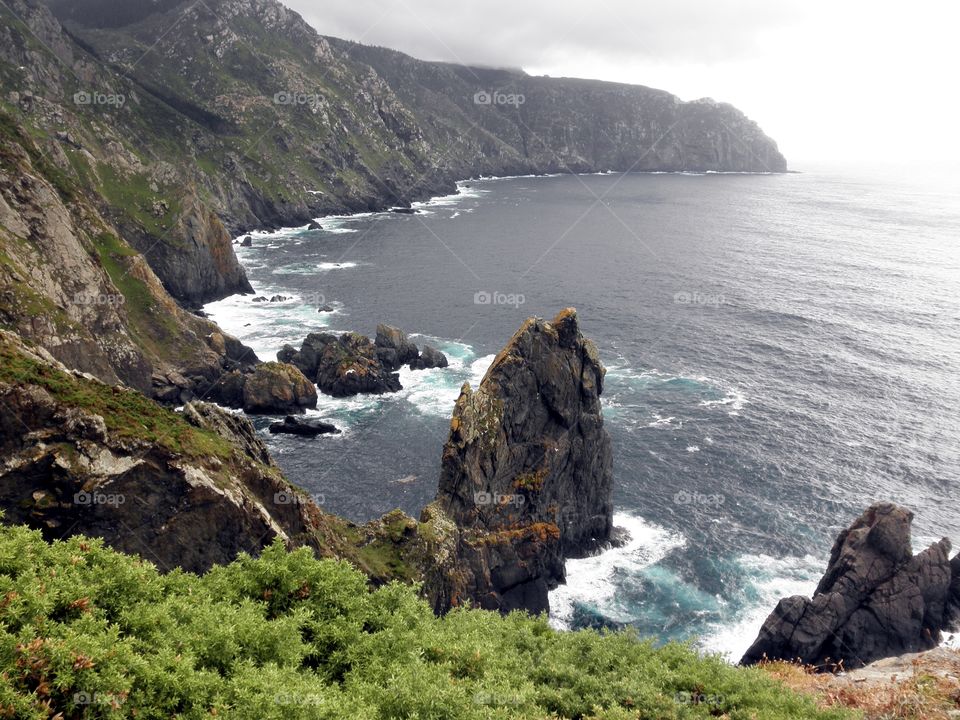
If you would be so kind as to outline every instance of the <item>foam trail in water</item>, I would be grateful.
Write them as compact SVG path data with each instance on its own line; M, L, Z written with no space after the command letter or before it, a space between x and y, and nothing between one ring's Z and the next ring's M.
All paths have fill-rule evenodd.
M749 577L750 588L745 588L752 599L745 607L738 609L730 620L713 624L701 638L698 644L705 651L724 655L730 662L737 662L756 638L763 623L782 598L795 595L811 597L826 566L826 560L812 556L776 558L762 554L741 556L737 561Z
M662 559L672 550L685 544L685 538L650 523L639 517L617 512L614 516L614 526L626 529L630 535L629 541L621 547L611 549L592 557L566 560L566 583L549 593L551 625L559 629L570 629L576 604L585 604L600 609L604 616L611 617L605 610L610 610L618 588L617 573L636 573Z

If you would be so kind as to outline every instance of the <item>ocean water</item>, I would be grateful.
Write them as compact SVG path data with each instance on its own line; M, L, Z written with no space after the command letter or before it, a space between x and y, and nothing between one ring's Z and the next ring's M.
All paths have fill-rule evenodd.
M340 425L343 435L310 440L266 434L267 418L256 421L285 472L333 512L364 522L397 506L414 514L435 495L441 449L460 385L479 382L494 356L528 315L551 317L566 305L578 308L583 332L595 341L608 371L602 404L614 447L616 522L632 533L627 546L568 564L568 583L551 594L552 622L559 627L632 625L658 640L689 639L737 660L780 597L813 591L836 533L872 502L885 498L914 509L916 548L946 535L960 541L960 268L960 183L954 178L868 172L813 171L788 175L650 174L491 179L462 183L458 194L420 204L417 216L383 213L319 219L324 229L253 233L253 246L237 250L259 295L289 295L288 301L256 304L240 295L206 307L216 321L270 360L284 343L298 344L309 331L354 330L373 335L378 321L395 325L450 355L450 369L402 372L402 393L339 400L322 396L317 414Z

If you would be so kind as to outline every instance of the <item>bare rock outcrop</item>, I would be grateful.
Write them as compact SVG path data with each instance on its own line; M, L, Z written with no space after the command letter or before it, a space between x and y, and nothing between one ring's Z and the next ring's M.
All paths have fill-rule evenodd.
M770 659L794 660L827 669L840 665L847 668L863 666L875 660L934 648L940 643L942 631L957 627L956 607L960 607L960 559L950 559L951 542L945 538L913 556L911 542L913 512L891 503L876 503L837 537L826 572L812 599L801 596L784 598L764 623L758 637L740 662L747 665Z
M316 387L299 369L292 365L276 362L269 362L258 365L250 375L246 376L242 391L243 409L249 413L274 414L303 413L307 407L316 407L318 398Z
M520 607L537 613L548 609L547 592L564 580L564 558L583 555L610 541L612 529L612 460L610 440L603 426L600 402L605 372L593 343L582 336L575 310L565 309L550 322L535 318L528 319L496 358L476 391L465 383L455 408L444 452L437 499L424 510L421 521L430 528L427 535L436 539L434 568L428 569L427 592L439 612L468 600L481 607L506 612Z
M416 345L410 341L406 333L400 329L381 323L377 328L375 341L377 356L384 367L391 371L397 370L404 365L416 361L420 354Z

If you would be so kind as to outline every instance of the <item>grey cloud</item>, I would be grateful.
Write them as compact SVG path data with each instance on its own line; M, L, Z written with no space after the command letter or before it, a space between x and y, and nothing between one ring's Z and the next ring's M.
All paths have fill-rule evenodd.
M584 56L607 61L712 62L752 56L762 32L787 26L803 12L804 4L796 0L775 3L768 0L591 0L587 2L552 2L548 0L498 0L458 2L443 0L286 0L288 5L302 14L320 33L394 48L423 59L512 67L543 67Z

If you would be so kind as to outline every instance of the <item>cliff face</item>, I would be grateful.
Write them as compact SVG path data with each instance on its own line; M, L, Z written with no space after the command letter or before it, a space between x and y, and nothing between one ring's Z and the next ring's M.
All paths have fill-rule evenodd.
M444 541L446 562L437 565L434 604L441 611L468 598L485 608L506 611L517 608L539 611L548 609L547 592L564 579L563 559L587 553L610 540L612 529L612 462L610 441L604 427L599 399L605 372L594 345L581 335L575 310L566 309L550 322L534 318L527 320L494 361L476 392L465 385L457 402L443 456L437 499L425 510L422 518Z
M942 631L960 629L959 555L950 560L951 541L944 539L916 555L912 553L910 531L913 515L910 511L890 503L876 503L837 537L828 566L812 599L798 596L783 599L761 628L758 638L740 661L750 665L765 659L796 661L828 669L839 663L846 668L859 667L878 659L931 649L939 645Z
M321 555L346 558L375 578L381 569L370 561L383 553L375 529L360 528L320 510L307 495L287 482L247 419L202 402L187 404L181 414L164 408L134 390L112 386L69 370L43 349L28 346L14 334L0 330L0 502L5 522L25 524L42 531L49 540L80 534L102 538L115 549L141 555L166 571L178 567L199 572L233 560L241 551L256 555L278 537L291 547L306 545Z
M785 163L772 141L732 106L681 102L668 93L647 88L589 81L529 77L524 74L422 62L399 53L318 36L299 16L274 0L224 0L113 4L95 0L47 3L67 27L66 31L40 0L14 0L0 9L4 22L0 56L1 99L18 120L59 141L62 171L84 178L127 241L143 252L172 295L190 304L249 289L210 214L217 216L230 231L302 222L325 213L384 208L452 189L454 180L479 174L608 170L785 170ZM511 95L524 100L520 105L500 102Z
M27 333L71 365L145 389L158 360L171 347L186 348L190 359L178 371L209 367L208 349L188 336L214 333L177 315L173 333L159 332L168 321L157 316L168 294L187 307L252 289L230 246L231 231L299 223L326 213L378 209L453 190L455 180L479 174L601 170L782 170L786 166L774 143L733 107L708 103L682 103L663 91L608 83L528 77L524 74L422 62L399 53L321 37L297 15L274 0L234 0L109 3L98 0L13 0L0 6L0 126L4 148L0 228L6 291L21 309L3 322ZM124 308L64 303L65 294L99 298L111 295L101 276L105 270L126 301ZM52 314L72 320L75 328L25 327L22 317ZM28 266L30 302L26 303L17 280ZM153 296L153 312L132 299ZM123 286L135 274L149 287ZM46 312L26 312L40 302ZM524 102L502 104L512 96Z
M67 175L58 163L69 165L58 144L41 147L24 130L5 116L0 121L0 324L45 347L65 365L89 373L108 383L122 382L149 395L171 373L192 377L183 384L204 387L246 351L235 339L225 337L214 324L184 311L173 301L143 257L134 250L88 197L80 181ZM249 352L247 364L257 359Z
M532 77L521 72L423 62L395 51L329 38L331 45L374 68L411 111L434 147L444 148L443 161L460 175L619 171L722 171L785 172L787 163L774 142L733 106L708 100L683 102L669 93L647 87L583 79Z

